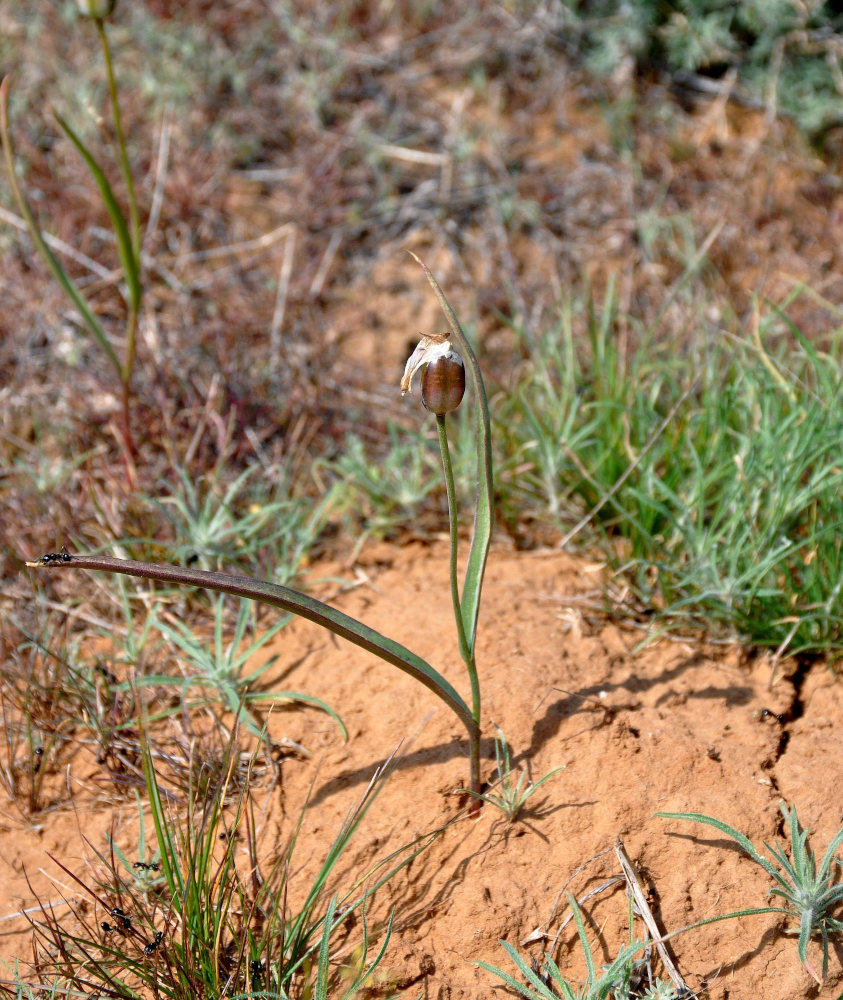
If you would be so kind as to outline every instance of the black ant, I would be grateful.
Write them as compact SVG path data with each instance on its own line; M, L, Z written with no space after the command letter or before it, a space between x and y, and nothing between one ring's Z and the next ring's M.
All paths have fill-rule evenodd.
M163 932L157 931L154 936L153 940L145 945L144 951L147 956L152 955L156 950L160 944L163 938Z
M159 863L148 863L140 861L136 861L133 865L133 868L142 871L152 871L156 872L159 871Z
M117 677L101 663L97 662L95 669L104 679L107 684L114 685L118 683Z
M126 932L131 929L131 920L120 907L114 907L110 912L112 916L120 919L123 928Z
M62 562L64 563L68 563L72 561L72 557L63 546L59 552L49 552L42 556L40 562L45 565Z
M255 959L250 961L250 976L254 984L258 983L262 980L264 968L264 962L260 959Z
M776 714L766 708L763 708L760 713L761 720L769 717L771 718L775 718L780 724L784 724L784 716L781 714Z

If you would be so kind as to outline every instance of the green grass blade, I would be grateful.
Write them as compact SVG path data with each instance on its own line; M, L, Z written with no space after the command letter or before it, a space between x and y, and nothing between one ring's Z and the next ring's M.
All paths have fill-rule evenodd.
M143 768L150 808L156 833L162 868L170 893L182 895L185 889L184 877L178 862L178 853L171 835L157 780L151 751L145 733L145 728L142 728L142 756Z
M287 701L305 704L317 708L330 716L336 724L344 741L348 741L348 732L340 716L328 703L317 697L299 692L283 690L279 691L247 693L244 700L248 704L259 702Z
M329 962L330 939L337 902L337 897L333 896L329 902L327 912L325 916L323 933L319 948L317 968L317 976L314 994L314 1000L328 1000Z
M57 122L79 152L93 176L109 215L117 242L118 251L127 284L130 306L136 313L139 309L141 297L141 286L139 269L126 221L107 178L93 156L76 133L60 114L54 111Z
M520 972L536 990L531 989L527 986L502 970L485 962L478 961L476 965L500 977L505 983L530 1000L556 1000L555 996L536 974L514 947L502 939L500 943Z
M728 824L712 817L696 813L680 813L658 812L653 815L662 818L669 818L701 823L711 826L730 837L748 854L751 859L763 867L771 877L780 882L780 875L773 865L757 851L750 839Z
M572 910L578 934L580 939L586 962L588 973L588 982L590 985L595 983L597 977L596 968L592 952L588 942L588 939L581 911L573 894L567 893L568 902Z

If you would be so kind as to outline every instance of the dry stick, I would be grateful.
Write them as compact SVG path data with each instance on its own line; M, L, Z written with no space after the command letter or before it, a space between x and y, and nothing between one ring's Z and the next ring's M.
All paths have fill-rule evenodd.
M321 294L326 278L340 245L342 238L342 231L338 226L332 233L319 265L310 286L308 293L309 297L315 299Z
M637 910L654 941L664 967L672 980L677 991L681 996L692 992L687 985L673 962L663 942L663 933L659 927L653 915L637 874L621 840L615 842L614 848L630 891L634 899Z
M278 371L281 367L281 337L294 259L296 228L292 226L285 241L282 262L279 275L275 306L271 325L269 341L269 352L270 362L273 370Z
M110 270L59 238L44 232L43 237L47 245L53 250L77 262L102 279L113 283L122 273L121 269ZM28 232L26 222L18 215L0 206L0 220L23 232Z
M540 940L549 938L549 934L545 929L551 922L556 914L560 901L572 880L594 861L599 859L609 852L612 848L605 848L585 861L577 867L566 880L556 897L548 917L544 923L539 925L525 938L520 942L522 947ZM615 876L608 881L614 885L621 880L621 876ZM572 918L572 912L565 920L559 929L560 931ZM602 882L597 891L601 891L607 884ZM550 951L552 955L555 948L555 943ZM558 941L559 932L554 941ZM587 897L582 897L585 902Z
M162 119L155 173L155 180L148 219L142 245L144 250L146 250L157 228L163 203L164 189L169 158L170 139L172 130L169 115L169 111L165 111Z

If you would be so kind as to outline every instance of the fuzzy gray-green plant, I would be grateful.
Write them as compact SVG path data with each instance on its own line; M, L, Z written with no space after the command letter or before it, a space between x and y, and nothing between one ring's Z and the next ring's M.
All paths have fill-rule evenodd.
M685 820L709 825L734 840L752 860L763 868L776 884L768 892L786 902L786 907L768 907L736 912L727 916L738 916L775 912L798 918L799 925L798 954L806 968L821 985L827 974L830 935L843 931L840 908L843 903L843 884L836 880L839 865L843 862L835 856L843 841L843 826L830 842L817 870L815 856L807 844L808 831L800 828L795 804L790 810L781 801L780 808L785 820L790 841L790 857L781 844L764 844L773 860L760 853L746 836L725 822L700 813L656 813L663 818ZM807 949L811 936L816 933L821 934L823 953L822 972L819 976L807 958Z
M477 962L478 966L492 973L527 1000L588 1000L608 1000L618 996L619 991L625 991L636 955L647 947L647 941L634 941L624 946L611 964L598 970L586 931L581 911L574 896L568 892L567 897L572 910L587 969L587 977L584 983L578 985L565 978L550 954L546 954L541 970L536 971L514 946L504 941L500 942L523 978L519 980L503 970L486 962Z
M810 135L819 136L826 129L841 122L838 55L843 36L843 19L835 6L827 3L804 3L797 0L742 0L738 3L723 3L718 0L635 0L564 0L566 38L583 52L593 69L604 78L630 57L641 67L666 66L668 71L707 74L717 79L733 68L743 91L759 105L770 105L790 116Z

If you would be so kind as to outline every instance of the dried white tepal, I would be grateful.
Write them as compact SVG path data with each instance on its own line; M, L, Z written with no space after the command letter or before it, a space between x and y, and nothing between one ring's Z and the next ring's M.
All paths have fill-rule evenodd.
M116 0L76 0L78 10L84 16L96 19L101 20L109 16L115 8Z
M451 347L450 340L446 334L421 335L419 343L407 361L401 383L402 396L411 389L414 374L424 366L422 377L422 402L429 411L441 416L456 409L461 403L465 390L465 370L463 360Z

